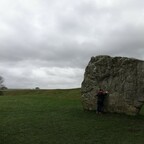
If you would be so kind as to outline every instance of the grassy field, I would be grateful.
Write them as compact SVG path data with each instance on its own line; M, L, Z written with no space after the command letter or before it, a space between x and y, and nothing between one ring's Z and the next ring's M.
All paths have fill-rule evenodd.
M5 95L0 97L0 144L144 144L144 107L142 110L140 115L136 117L116 114L112 114L96 115L95 112L84 112L81 105L80 98L80 89L73 89L69 90L18 90L8 91L3 94Z

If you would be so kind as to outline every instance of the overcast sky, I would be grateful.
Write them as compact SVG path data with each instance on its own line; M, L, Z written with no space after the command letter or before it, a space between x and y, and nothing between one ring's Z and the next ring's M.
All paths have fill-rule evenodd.
M5 80L4 84L9 88L33 88L37 87L44 88L71 88L80 87L82 82L85 68L92 56L102 55L119 56L124 56L138 58L144 60L144 0L0 0L0 76L3 76Z

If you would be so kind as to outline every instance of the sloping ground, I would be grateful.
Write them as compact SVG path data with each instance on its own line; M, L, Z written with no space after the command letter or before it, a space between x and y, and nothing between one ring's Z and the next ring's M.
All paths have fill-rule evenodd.
M69 90L17 90L5 91L3 96L0 97L0 143L3 144L90 144L94 143L99 144L144 144L144 139L143 135L144 133L144 109L142 109L140 116L133 117L124 115L114 114L97 115L93 112L84 112L80 100L81 95L80 93L80 89L71 89Z

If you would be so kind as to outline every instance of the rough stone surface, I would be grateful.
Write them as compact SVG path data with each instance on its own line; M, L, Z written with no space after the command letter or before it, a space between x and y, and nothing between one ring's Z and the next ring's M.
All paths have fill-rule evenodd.
M84 110L96 110L97 104L97 99L96 94L100 87L101 88L109 91L109 96L106 97L104 106L104 110L105 112L109 112L124 113L130 115L137 115L139 112L141 108L144 103L144 61L139 60L131 58L121 57L99 56L95 56L97 57L92 57L85 70L84 79L82 83L81 90L82 95L81 97L82 103Z

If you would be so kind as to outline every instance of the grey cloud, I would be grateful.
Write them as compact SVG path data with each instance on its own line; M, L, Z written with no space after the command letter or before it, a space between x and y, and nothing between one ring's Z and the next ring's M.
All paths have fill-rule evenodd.
M39 86L41 88L62 88L75 87L79 87L81 82L82 78L83 71L82 70L78 68L74 69L72 68L68 68L46 67L34 67L24 66L26 67L18 66L12 66L8 68L7 67L5 72L5 70L1 71L3 73L1 73L5 78L5 83L8 87L13 88L34 88L37 86ZM1 70L1 66L0 68Z
M43 87L60 87L68 86L70 87L79 86L83 76L84 69L92 56L107 54L113 56L119 55L120 56L126 56L144 59L144 40L143 42L144 34L144 11L142 6L144 1L140 0L139 1L135 0L118 1L110 0L110 3L94 0L90 1L86 0L74 1L70 0L40 1L41 0L33 1L19 1L14 0L2 14L4 8L1 8L0 27L0 75L4 75L7 84L11 87L32 87L40 85ZM59 74L51 70L55 67L59 70ZM67 77L62 79L58 78L65 76ZM24 81L19 85L18 81ZM71 75L66 75L65 71L70 74ZM70 69L67 72L66 69ZM47 80L47 79L49 79L49 84Z
M134 57L143 59L144 57L143 53L144 51L144 40L143 42L144 34L144 26L136 26L132 24L131 25L127 25L123 28L119 30L116 30L112 32L106 37L105 41L107 45L108 50L107 51L105 45L102 46L105 47L106 52L112 55L120 55Z

